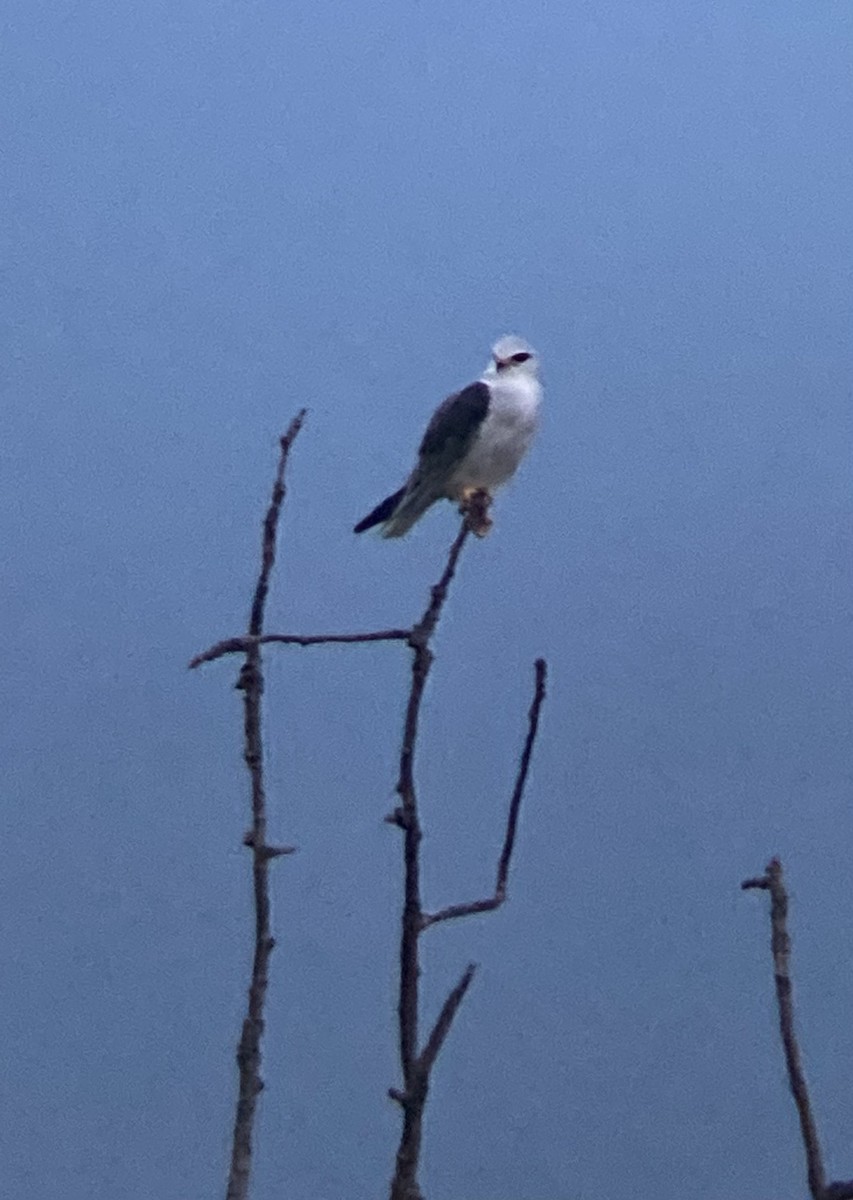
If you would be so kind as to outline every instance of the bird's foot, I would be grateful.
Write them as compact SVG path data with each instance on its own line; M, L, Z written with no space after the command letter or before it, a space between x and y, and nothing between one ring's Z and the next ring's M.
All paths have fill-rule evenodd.
M461 490L459 510L465 519L470 531L478 537L482 538L488 533L494 523L488 514L492 503L492 497L486 489L469 487Z

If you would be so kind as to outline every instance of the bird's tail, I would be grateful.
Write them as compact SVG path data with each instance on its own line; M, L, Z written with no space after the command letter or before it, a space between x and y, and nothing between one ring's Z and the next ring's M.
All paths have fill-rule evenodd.
M358 534L389 520L396 510L406 491L406 485L382 501L370 513L354 526L354 532Z
M354 532L360 533L377 525L383 524L382 537L393 538L404 536L408 531L431 505L439 498L431 488L426 487L422 481L415 481L406 485L384 500L354 527Z

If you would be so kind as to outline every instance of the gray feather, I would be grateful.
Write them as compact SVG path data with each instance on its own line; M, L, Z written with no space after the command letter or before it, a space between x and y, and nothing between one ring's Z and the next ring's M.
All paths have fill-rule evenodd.
M436 410L426 430L419 449L419 468L435 469L445 464L456 466L461 461L477 434L488 412L490 393L488 385L481 381L477 381L444 400Z

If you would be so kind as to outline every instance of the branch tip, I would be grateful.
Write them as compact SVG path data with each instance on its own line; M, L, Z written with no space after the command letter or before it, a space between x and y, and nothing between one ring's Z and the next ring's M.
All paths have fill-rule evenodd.
M437 1057L449 1033L454 1020L476 972L476 964L472 962L468 965L457 983L447 996L425 1046L418 1059L418 1066L423 1073L428 1078Z
M768 863L765 875L746 880L742 887L766 889L770 895L771 947L779 1026L790 1090L796 1107L806 1163L809 1190L813 1200L841 1200L846 1184L839 1185L841 1195L833 1183L827 1187L819 1134L811 1102L795 1027L794 1006L790 967L791 941L787 923L789 901L784 882L782 863L777 856Z

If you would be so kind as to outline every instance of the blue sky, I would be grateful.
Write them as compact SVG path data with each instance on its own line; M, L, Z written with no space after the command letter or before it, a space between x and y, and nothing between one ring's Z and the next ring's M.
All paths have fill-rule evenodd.
M853 827L851 487L851 12L845 3L507 3L151 3L136 9L88 1L38 6L7 4L0 90L6 117L0 533L7 548L2 909L4 1072L0 1159L9 1194L49 1200L200 1200L223 1191L248 950L247 799L231 666L184 670L193 652L244 627L278 434L302 404L311 412L295 451L269 626L290 632L407 625L420 610L456 527L452 509L434 510L404 543L352 537L351 524L401 481L433 404L480 371L495 335L516 330L539 348L547 391L541 436L519 477L499 499L494 536L468 548L436 646L421 765L428 903L461 900L490 880L537 654L549 657L552 682L505 911L437 931L427 945L426 1003L435 1005L470 957L482 967L435 1074L422 1177L429 1200L577 1200L592 1195L721 1200L804 1191L803 1167L774 1028L766 910L737 886L779 852L790 873L801 1033L833 1174L853 1175L848 1096L853 1049L853 904L847 879ZM276 933L254 1197L382 1195L396 1137L393 986L400 846L382 819L391 804L407 656L393 645L270 653L267 722L272 833L301 849L274 872Z

